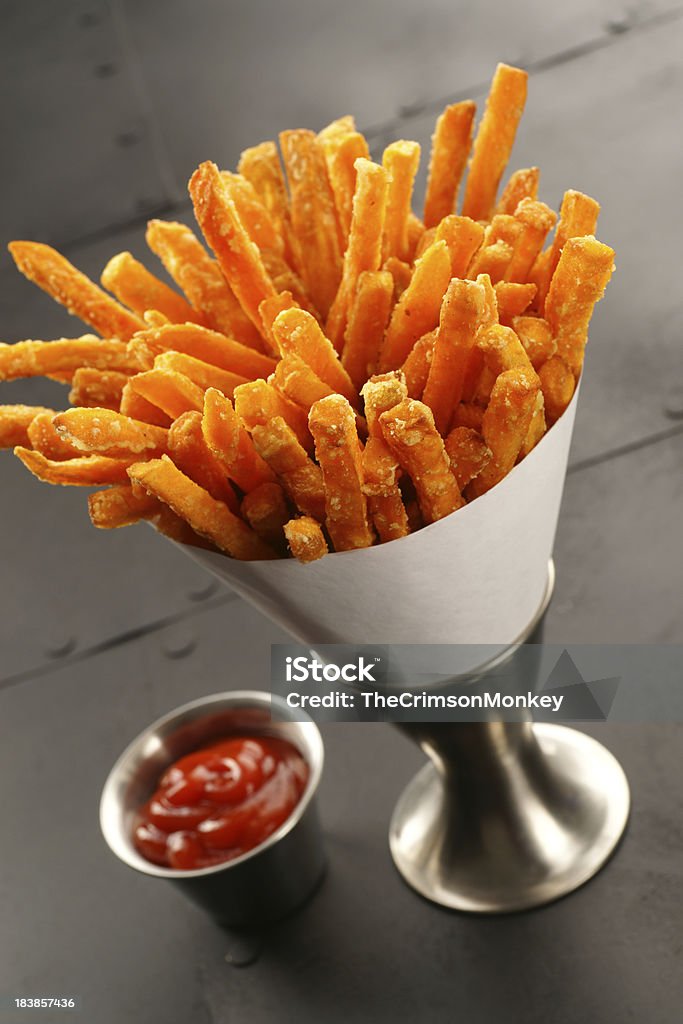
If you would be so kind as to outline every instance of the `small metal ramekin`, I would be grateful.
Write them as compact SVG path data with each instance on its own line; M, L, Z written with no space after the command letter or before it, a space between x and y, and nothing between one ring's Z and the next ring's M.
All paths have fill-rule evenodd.
M325 862L315 797L323 766L323 743L317 726L298 709L290 709L282 698L261 691L235 691L208 696L183 705L153 723L128 746L113 767L104 786L100 804L100 825L107 844L121 861L144 874L171 881L222 925L233 927L256 926L282 918L304 902L322 877ZM304 793L288 819L261 845L234 860L203 869L188 870L168 869L149 862L136 849L132 839L136 813L152 794L165 770L177 759L204 746L236 733L279 736L297 747L309 766L309 777Z

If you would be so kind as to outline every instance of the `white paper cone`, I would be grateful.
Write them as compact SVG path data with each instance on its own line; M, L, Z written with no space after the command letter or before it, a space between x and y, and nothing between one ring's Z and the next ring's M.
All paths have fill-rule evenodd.
M536 447L505 479L483 496L444 519L402 539L367 549L331 554L305 566L292 559L264 562L241 562L222 555L188 547L183 550L302 643L443 644L494 645L502 649L517 640L537 613L545 592L577 405L578 389L569 407Z

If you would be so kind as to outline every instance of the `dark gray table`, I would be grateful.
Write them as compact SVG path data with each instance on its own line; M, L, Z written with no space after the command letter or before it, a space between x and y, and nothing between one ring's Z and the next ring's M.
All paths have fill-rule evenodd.
M270 645L284 636L145 527L103 536L89 528L81 494L41 487L8 458L1 459L0 786L3 813L0 858L0 995L78 993L87 1022L388 1022L468 1020L476 1024L675 1023L681 1019L682 846L681 725L594 726L591 730L621 759L633 787L634 813L625 841L608 867L584 889L543 911L485 920L441 911L406 889L391 865L385 836L393 803L422 758L394 729L383 725L326 726L327 763L320 798L330 864L320 892L302 912L249 945L218 929L168 887L129 872L110 855L98 834L97 803L106 772L125 743L150 720L182 701L226 687L267 687ZM683 470L683 371L678 212L683 153L677 126L683 85L681 9L662 0L623 7L608 0L554 9L536 0L509 7L377 0L336 5L303 0L230 6L216 2L77 3L65 14L47 0L7 5L3 62L15 159L1 173L9 202L2 235L53 239L85 270L97 275L111 253L127 248L143 256L143 221L149 210L188 217L183 184L196 162L208 156L233 165L240 149L295 123L316 127L347 109L355 109L377 152L390 137L416 137L426 147L436 111L451 97L482 94L496 60L523 61L532 68L529 105L512 164L541 163L543 197L556 204L565 186L590 190L604 202L600 234L617 249L618 271L595 320L556 548L558 583L545 634L552 643L683 641L681 506ZM75 330L70 319L2 265L0 281L5 336L52 337ZM0 386L0 401L61 402L56 385Z

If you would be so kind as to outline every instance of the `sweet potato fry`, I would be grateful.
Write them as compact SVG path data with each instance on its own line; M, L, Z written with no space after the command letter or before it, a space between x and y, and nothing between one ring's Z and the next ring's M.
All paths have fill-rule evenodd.
M27 442L25 446L29 447L43 455L48 459L57 461L81 457L83 453L58 434L53 422L56 413L49 410L37 412L27 429Z
M382 543L409 533L409 523L399 485L400 466L395 454L388 446L382 432L379 419L382 414L404 400L408 396L405 380L401 371L393 371L386 374L373 377L364 385L363 394L368 425L369 438L362 454L363 491L368 497L368 510Z
M267 141L242 152L238 166L238 172L248 180L265 206L283 242L283 254L288 264L294 269L298 268L299 263L294 247L288 197L284 176L276 144L272 141Z
M519 122L525 105L527 88L527 72L504 64L499 64L494 75L484 113L475 139L465 191L462 213L476 220L488 220L492 213L499 185L509 159Z
M467 496L476 497L483 494L505 477L514 466L528 433L536 405L536 400L540 385L536 374L530 374L525 368L515 368L502 373L495 382L489 403L482 420L482 431L484 439L492 454L491 460L469 486Z
M536 286L532 283L515 283L502 281L495 284L495 289L498 311L498 317L501 323L508 326L514 317L522 315L529 307L534 300L536 293Z
M486 311L486 294L483 286L474 282L455 278L451 281L441 307L440 320L428 375L422 398L423 402L431 408L437 430L444 435L448 432L455 408L461 401L470 354L477 332L484 322Z
M231 402L218 390L210 388L205 393L202 423L202 430L205 442L210 450L226 469L228 475L241 490L247 493L264 482L274 482L274 474L257 451L251 438L245 429Z
M533 366L536 371L556 353L557 346L548 323L543 318L528 316L517 316L512 319L512 327L523 346Z
M448 247L451 264L451 277L464 278L483 242L485 231L481 224L466 217L451 215L440 221L435 233L435 239L445 241Z
M168 369L155 368L141 373L130 379L130 387L149 402L157 406L173 420L189 410L202 411L205 391L182 373Z
M153 425L166 428L170 427L172 419L156 405L148 401L132 387L131 382L132 378L129 378L122 391L121 400L119 411L129 418Z
M235 410L249 431L257 425L267 425L275 416L280 416L294 432L299 442L310 454L313 450L313 441L308 426L307 410L288 399L271 384L260 379L240 385L235 389L234 398Z
M267 424L255 426L252 431L252 437L255 448L277 476L285 491L293 503L301 513L308 515L321 522L325 520L325 497L321 469L308 456L305 450L298 442L294 433L281 417L276 417Z
M19 270L58 302L104 337L116 337L126 342L135 331L143 327L142 320L115 301L51 247L45 244L27 241L16 241L9 244L9 250Z
M614 269L614 250L592 237L569 238L564 246L549 288L545 308L545 315L557 344L557 353L579 379L582 367L589 323L595 305L602 297Z
M388 323L393 302L394 280L388 271L364 271L358 278L355 297L351 305L342 352L342 364L348 373L356 390L360 390L363 384L375 370L384 334Z
M381 262L382 235L385 217L387 190L387 174L383 167L361 157L356 164L357 175L352 217L347 246L344 256L342 278L326 321L326 334L337 351L341 350L351 305L355 295L360 273L378 270Z
M454 475L451 471L443 440L436 428L431 410L423 403L409 398L380 415L380 424L385 439L414 483L421 512L426 523L435 522L461 507L464 503Z
M160 503L157 498L142 491L135 490L128 484L114 486L88 495L88 508L91 521L96 528L105 529L114 529L132 525L141 520L150 518L160 512Z
M17 445L13 452L32 474L42 481L51 484L71 486L100 486L108 484L121 484L127 481L127 467L131 462L97 455L54 461L35 451Z
M415 260L419 259L436 240L437 231L437 227L432 227L423 231L417 243L414 256Z
M326 317L341 280L342 260L339 226L334 197L328 176L323 146L312 131L305 130L281 132L280 141L290 192L292 225L301 259L301 273L308 292L316 308Z
M303 563L308 563L316 560L328 553L328 546L319 523L313 518L306 516L302 516L285 523L284 531L291 554L299 561Z
M90 334L76 339L61 339L49 342L28 340L10 344L0 344L0 380L13 380L27 377L60 375L64 380L70 380L77 369L84 366L133 373L138 369L135 360L129 355L126 344L117 340L102 340Z
M259 307L263 334L268 343L269 350L278 356L279 352L278 347L272 332L272 326L279 313L285 310L299 307L299 303L295 300L291 291L285 289L274 296L263 301Z
M368 516L367 501L362 489L361 447L357 432L354 412L349 403L340 395L331 395L314 404L309 414L309 426L315 442L316 456L322 472L324 482L326 526L335 550L342 551L370 546L374 540Z
M281 486L276 483L263 483L245 496L242 502L241 509L242 516L249 524L257 535L279 553L283 551L285 544L284 528L290 516L288 504Z
M424 211L424 223L427 228L435 226L443 219L454 212L458 189L471 147L473 124L476 111L476 104L469 100L447 106L437 120L432 142Z
M31 424L37 415L41 414L51 418L55 411L43 407L22 405L1 405L0 410L0 449L12 449L18 445L32 447L28 433Z
M545 413L544 397L541 389L537 394L534 409L529 428L518 457L518 461L521 461L539 442L546 432L547 428Z
M355 162L359 158L369 159L369 154L367 142L362 134L352 129L346 129L338 122L334 130L325 129L317 135L323 149L328 176L336 208L342 252L345 247L351 225L353 196L356 188L357 174Z
M365 494L369 497L374 496L391 495L397 487L401 473L400 465L397 458L380 433L379 436L369 436L362 454L363 482L362 486Z
M117 299L141 317L148 310L158 311L171 322L180 323L188 321L204 323L203 315L196 312L186 300L153 274L129 252L125 251L111 258L105 267L101 277L102 286L114 294Z
M147 226L146 240L149 247L161 261L169 274L187 297L193 308L205 318L207 326L252 348L262 349L260 329L252 323L224 278L218 265L208 254L191 229L180 223L151 220Z
M190 525L195 532L209 540L228 555L240 560L264 560L276 557L272 549L260 539L246 523L181 472L166 455L161 458L133 465L128 469L131 480L161 500Z
M284 241L269 211L258 195L253 185L243 175L222 170L221 177L227 195L234 203L239 218L250 238L260 250L269 250L283 258L284 248Z
M502 192L495 210L495 214L503 214L514 215L519 203L525 199L535 200L537 198L540 173L538 166L514 171Z
M175 420L169 430L168 441L169 454L177 467L187 476L202 487L215 499L223 502L236 514L239 510L239 504L234 490L221 463L208 448L202 432L202 413L198 411L188 411Z
M491 280L495 284L504 279L508 267L512 259L514 250L513 245L500 238L488 244L484 244L478 251L472 261L467 273L468 277L475 278L480 274L487 274Z
M173 371L184 375L203 391L211 387L215 388L223 392L227 397L232 398L235 388L246 382L245 378L185 354L173 351L162 353L155 358L154 369L167 370Z
M409 263L400 260L395 257L389 257L383 265L382 269L391 274L394 284L393 299L392 306L396 303L409 284L412 276L412 268Z
M557 218L555 213L544 203L529 199L524 199L519 204L515 212L515 219L521 224L522 228L514 248L513 254L505 274L505 280L522 283L526 281L533 265L544 244L546 236L553 227Z
M71 389L69 395L69 403L75 406L108 408L118 411L120 407L122 391L127 382L131 379L129 375L116 371L100 370L93 368L84 367L75 371L71 383Z
M379 419L382 413L392 408L407 399L407 388L405 379L401 371L392 371L374 376L363 386L362 392L369 436L379 439L383 437Z
M420 158L420 147L418 143L404 140L399 140L386 147L382 159L382 164L387 174L387 197L382 250L382 257L384 261L393 257L405 262L409 257L408 230L408 218L411 211L411 202L415 177L417 172Z
M167 450L168 433L166 429L132 419L120 413L104 409L84 409L74 408L56 414L52 421L60 437L68 441L74 448L83 453L93 453L121 459L132 457L153 457Z
M307 413L315 402L328 395L335 393L334 389L324 382L317 376L306 362L293 353L286 353L277 365L275 370L269 381L286 397L293 402L301 406Z
M491 371L494 378L506 371L519 367L525 369L529 375L533 379L535 372L526 351L515 332L510 328L497 324L493 324L481 330L477 338L477 346L483 354L485 364Z
M358 402L357 394L349 375L342 365L336 352L330 341L324 334L316 320L306 311L298 309L289 309L279 314L273 324L273 333L282 354L293 353L305 361L319 378L354 404Z
M393 311L380 354L379 369L383 372L399 367L405 360L416 341L424 334L434 329L438 323L440 306L450 279L450 258L447 244L443 241L437 241L417 260L410 284L399 300Z
M458 426L453 429L445 440L445 448L449 458L451 471L454 475L461 493L473 479L481 473L491 459L491 452L483 438L477 430L463 426Z
M407 262L412 263L415 261L417 248L425 232L425 227L423 222L415 214L411 212L408 217L407 223L408 237L408 249Z
M416 399L421 399L428 377L438 328L422 336L413 346L401 368L406 380L408 397Z
M275 294L275 288L264 267L258 248L250 238L237 213L234 202L227 195L217 167L209 160L199 166L190 179L189 188L197 220L208 243L215 255L225 278L244 311L258 330L261 324L257 308L263 300Z
M541 253L537 259L537 264L533 269L531 278L538 286L537 306L540 312L544 311L547 294L564 246L570 238L594 235L596 229L600 208L599 202L579 191L569 189L564 195L561 206L559 220L553 241L548 254Z
M575 391L576 383L573 373L559 356L553 356L539 368L538 374L544 399L547 422L551 425L558 420L569 404Z
M368 509L371 521L377 533L380 543L385 543L408 535L411 531L407 512L401 494L400 490L397 486L392 493L368 497Z
M484 411L484 407L472 402L461 402L455 411L453 421L454 429L458 427L467 427L481 433L482 423Z
M275 360L251 348L223 335L194 324L170 324L157 329L150 329L140 332L130 344L130 348L134 351L145 348L154 355L170 350L188 355L246 379L266 376L274 370Z

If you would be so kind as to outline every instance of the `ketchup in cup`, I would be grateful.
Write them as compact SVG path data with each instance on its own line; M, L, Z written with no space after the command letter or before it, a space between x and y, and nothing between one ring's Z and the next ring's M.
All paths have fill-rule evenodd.
M262 844L289 816L300 800L309 776L308 766L299 751L290 743L280 738L239 736L228 738L183 757L167 768L154 795L139 811L134 831L134 842L138 851L151 862L168 868L189 870L207 867L232 860Z

